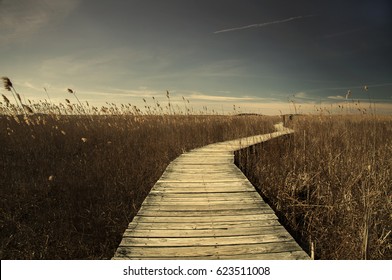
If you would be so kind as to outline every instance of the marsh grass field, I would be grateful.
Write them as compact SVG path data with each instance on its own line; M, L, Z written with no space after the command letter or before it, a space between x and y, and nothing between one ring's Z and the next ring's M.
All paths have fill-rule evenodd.
M0 175L1 201L0 214L1 236L0 259L108 259L112 257L128 224L136 213L151 188L169 163L184 151L211 143L251 135L270 132L277 118L256 116L241 116L143 115L139 113L120 111L111 106L103 115L73 115L45 114L24 116L20 115L4 115L0 117Z
M151 188L170 162L185 151L215 142L272 132L274 123L281 121L280 116L192 114L186 104L182 111L174 111L167 92L168 104L164 112L161 105L146 106L144 111L129 105L117 106L113 104L100 108L69 101L58 106L46 102L31 104L24 109L8 102L0 103L0 204L0 259L111 259L128 224L136 213ZM295 130L294 135L274 140L236 153L236 161L278 214L282 222L310 254L313 250L317 259L391 259L392 187L392 117L371 115L339 116L310 115L297 117L287 125Z
M276 212L287 228L308 253L314 253L316 259L392 259L392 116L358 115L310 115L296 117L288 125L294 129L295 133L286 137L277 138L254 147L236 153L238 165Z

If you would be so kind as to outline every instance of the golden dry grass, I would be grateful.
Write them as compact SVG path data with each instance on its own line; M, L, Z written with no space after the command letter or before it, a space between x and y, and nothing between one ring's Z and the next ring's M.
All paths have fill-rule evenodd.
M295 134L289 137L275 139L237 154L237 161L247 175L273 207L298 241L309 251L312 243L315 249L315 257L321 259L392 259L392 116L359 115L355 116L330 116L296 116L290 125L295 130Z
M184 151L214 142L257 134L261 134L271 131L276 118L257 116L246 116L180 115L170 108L171 115L145 115L137 108L126 105L116 106L112 104L102 108L87 107L81 108L82 104L69 103L57 106L49 103L31 104L32 110L41 114L23 115L22 109L5 103L0 108L4 115L0 116L0 204L0 259L107 259L112 257L128 224L136 213L151 188L170 162ZM160 108L146 108L151 112ZM83 114L84 110L90 114Z
M80 101L72 89L67 90L78 100L76 104L69 99L57 105L50 102L24 102L8 78L3 78L4 86L11 93L0 104L0 259L106 259L112 257L128 224L136 213L151 188L170 162L184 151L214 142L270 132L279 118L253 115L219 116L205 109L196 113L184 97L184 107L174 106L167 91L167 104L160 103L154 97L152 106L145 100L144 110L128 104L117 105L110 103L99 108ZM235 160L276 211L282 222L305 249L315 248L315 257L321 259L392 259L392 116L366 115L366 110L358 109L360 115L332 116L315 115L295 117L289 124L295 131L294 135L278 138L238 152Z

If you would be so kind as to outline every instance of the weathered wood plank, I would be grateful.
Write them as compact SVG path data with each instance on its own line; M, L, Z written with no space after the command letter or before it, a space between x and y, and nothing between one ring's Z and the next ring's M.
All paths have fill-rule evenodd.
M156 229L179 230L184 230L191 229L195 230L210 229L222 229L226 230L228 229L249 228L253 228L255 227L261 229L265 227L280 225L279 221L275 219L269 219L271 220L241 221L234 221L230 222L226 221L220 222L185 222L181 223L159 222L133 222L129 224L128 229L130 230L135 228L142 229Z
M238 210L255 209L265 210L266 209L271 209L267 204L263 203L257 203L235 204L195 204L143 204L143 209L149 211L207 211L230 210L234 212Z
M238 170L232 170L234 169L223 172L219 172L211 173L198 171L196 172L186 172L186 170L184 170L168 173L163 174L163 175L160 180L164 180L164 178L172 177L178 180L183 179L191 179L210 178L210 180L215 180L219 181L223 180L228 181L242 179L244 175Z
M165 199L173 198L178 199L184 199L188 198L192 200L192 201L198 199L204 199L213 201L218 200L242 199L247 198L251 198L256 200L260 200L260 195L256 192L238 192L236 193L223 193L218 196L214 195L216 194L206 193L202 194L198 193L190 194L184 194L162 193L151 193L147 196L150 197L157 197Z
M145 217L206 217L229 216L236 215L240 216L247 215L270 214L275 214L271 209L263 209L255 208L253 209L248 209L234 210L236 211L230 210L206 210L198 211L194 210L188 211L175 211L159 210L141 209L139 215Z
M191 259L215 257L222 256L225 260L227 255L228 259L236 258L236 256L242 256L237 258L242 260L244 255L255 256L255 259L259 258L261 254L267 256L276 253L280 253L301 252L301 249L295 241L285 241L283 242L278 242L264 243L262 247L258 244L247 244L235 245L191 247L190 246L182 247L147 247L143 248L139 247L125 246L118 250L118 257L125 256L131 256L135 258L191 258ZM274 258L270 256L272 260Z
M128 226L127 230L131 230L136 228L141 229L153 229L182 230L186 230L190 229L195 230L211 229L212 230L217 229L221 229L226 230L243 228L247 229L252 228L260 228L280 225L279 220L272 220L254 221L240 221L226 222L228 221L220 222L212 222L184 223L172 223L168 222L164 223L154 222L131 222Z
M191 222L195 223L202 222L208 222L212 223L217 222L227 222L240 221L242 222L252 220L262 220L277 219L276 215L272 214L261 214L257 215L237 215L209 217L200 216L198 217L158 217L138 216L134 217L133 221L138 222L161 222L176 223Z
M170 180L164 181L159 181L154 185L153 189L160 187L165 188L170 188L168 187L175 188L180 188L180 187L184 188L189 188L206 187L210 188L217 187L248 187L252 189L254 192L254 187L251 185L249 181L238 179L240 180L234 181L236 180L226 181L225 180L219 181L207 180L203 181L203 180L181 181Z
M203 193L218 192L228 192L226 193L233 192L254 192L254 190L249 186L244 185L232 186L209 186L201 184L192 187L188 186L181 186L177 187L171 186L156 186L158 187L152 189L152 191L183 192Z
M161 247L166 245L174 247L177 246L186 246L190 244L193 246L232 245L247 244L258 244L274 242L287 241L293 240L292 238L283 227L280 227L280 230L274 233L270 234L264 234L244 236L236 236L214 237L206 237L198 238L200 237L178 238L161 238L135 237L131 238L123 237L122 241L119 245L126 246L153 247L159 246Z
M219 254L207 256L178 257L172 257L171 255L163 257L154 257L148 256L138 257L136 256L131 259L140 260L170 260L181 259L188 260L186 259L193 260L230 260L234 259L247 260L299 260L308 259L308 255L302 251L294 251L290 252L269 253L253 254L247 254L241 255L235 254L225 255ZM115 260L120 260L129 259L129 257L125 258L121 257L116 257Z
M219 237L242 236L249 236L261 234L268 234L275 233L279 230L281 230L281 226L277 225L276 226L272 226L261 228L253 227L255 228L242 228L220 229L192 229L172 230L164 229L166 230L158 229L141 229L137 228L127 229L124 233L123 237L135 237L158 238L170 238L193 237Z
M235 198L228 197L219 199L210 199L206 197L194 197L186 199L182 197L157 196L156 196L151 196L146 199L143 203L143 205L155 205L153 204L165 205L211 205L213 201L213 205L231 205L254 204L252 203L258 204L261 206L268 205L263 201L257 200L251 197L244 196Z
M151 190L152 193L188 193L192 194L193 193L236 193L249 192L253 192L250 190L230 189L226 188L214 189L207 190L199 189L193 189L195 190L189 189L185 189L179 190L167 188L168 189L156 190Z
M148 199L143 204L144 207L150 206L148 207L157 207L162 206L161 210L166 208L164 207L170 207L173 209L179 209L181 208L185 210L198 209L210 209L208 210L217 209L236 209L259 208L269 208L268 204L262 201L256 201L252 199L245 200L227 201L217 201L212 203L206 199L197 201L190 200L185 202L180 200L173 201L167 200L160 200ZM234 205L233 202L238 202Z

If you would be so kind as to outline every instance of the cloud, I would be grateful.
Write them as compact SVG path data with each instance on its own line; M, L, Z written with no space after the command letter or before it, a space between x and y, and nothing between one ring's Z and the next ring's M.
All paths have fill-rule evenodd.
M42 28L54 22L64 18L78 6L80 0L33 0L35 1L27 0L4 0L0 2L0 46L14 42L26 40L32 36Z
M220 96L208 95L201 93L193 93L188 96L189 99L205 100L212 101L251 101L259 99L255 97L242 97L224 96Z
M95 91L84 91L83 94L92 95L96 95L110 97L116 96L119 97L133 97L140 98L140 100L143 98L162 96L164 95L164 91L153 90L143 86L144 87L140 87L137 89L128 89L130 90L125 89L113 88L105 90Z
M254 24L238 27L220 30L213 32L215 34L227 32L236 31L246 29L255 28L259 28L271 25L283 23L301 19L310 17L314 17L314 15L306 15L304 16L299 16L287 18L288 19L279 20L268 22L256 24Z
M295 93L294 96L296 98L307 98L308 97L306 93L304 92L297 92L299 93Z
M328 99L339 100L345 99L345 97L340 95L335 95L337 96L329 96L327 97Z
M348 90L357 89L364 90L365 84L361 85L356 85L341 87L329 87L312 89L306 90L309 92L314 92L328 90ZM387 87L392 86L392 83L390 82L386 82L386 83L368 84L366 84L366 85L370 91L372 89L370 88L383 87Z

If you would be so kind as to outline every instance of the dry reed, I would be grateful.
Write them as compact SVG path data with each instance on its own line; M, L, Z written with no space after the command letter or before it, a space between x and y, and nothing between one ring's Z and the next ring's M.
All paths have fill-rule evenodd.
M277 212L291 232L309 253L313 247L317 259L392 259L392 117L371 115L339 116L296 116L290 125L297 131L292 136L273 140L258 146L252 150L247 150L237 154L239 165Z
M137 211L150 189L161 175L168 163L184 151L214 142L245 136L269 132L277 118L257 116L245 116L179 115L171 106L167 113L161 109L161 105L152 106L144 114L140 109L129 104L118 106L110 104L101 108L95 107L83 107L82 102L77 106L67 100L67 105L42 102L32 102L31 107L37 113L28 116L22 115L20 110L11 104L0 104L0 182L1 203L0 212L0 259L107 259L112 257L121 239L124 230Z

